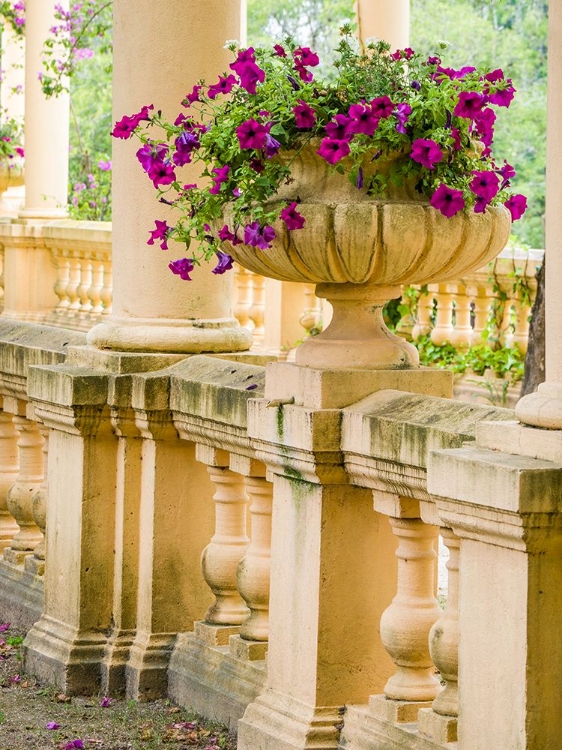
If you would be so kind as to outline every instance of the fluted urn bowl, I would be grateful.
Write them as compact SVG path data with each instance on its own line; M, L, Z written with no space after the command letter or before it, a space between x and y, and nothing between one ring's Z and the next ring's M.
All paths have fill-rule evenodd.
M283 185L275 197L275 201L300 200L298 211L307 219L303 229L288 231L282 221L274 225L277 235L270 249L264 251L244 245L228 246L228 251L240 265L258 274L275 279L317 284L316 294L331 301L335 312L330 325L320 334L307 340L296 351L297 364L325 367L381 368L406 368L418 366L419 360L415 347L391 333L383 322L382 308L387 301L401 295L401 285L424 284L456 279L486 264L502 250L508 239L511 221L509 213L503 206L489 207L479 215L468 209L448 219L430 206L428 199L418 194L412 183L390 188L386 197L375 199L351 183L346 175L330 172L324 160L316 154L314 148L307 148L294 157L291 164L291 180ZM363 166L365 186L373 172L387 171L396 159L409 159L407 154L382 161L366 157Z

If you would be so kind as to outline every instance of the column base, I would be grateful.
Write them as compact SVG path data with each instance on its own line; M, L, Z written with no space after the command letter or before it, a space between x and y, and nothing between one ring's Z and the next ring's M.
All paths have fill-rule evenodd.
M180 705L191 708L209 718L217 720L234 728L248 706L262 691L266 675L265 660L244 659L233 653L232 645L210 645L208 638L203 639L198 637L197 633L185 633L179 635L170 663L168 693L169 697ZM230 636L230 644L239 636Z
M404 750L408 748L415 748L415 750L436 750L440 748L453 750L456 746L437 741L424 736L419 732L416 723L394 724L373 716L368 706L352 705L347 707L339 748L343 750Z
M126 687L126 665L129 659L131 648L135 638L136 630L115 630L110 637L105 649L103 660L101 666L101 689L104 695L118 696L125 693Z
M395 723L410 723L418 721L418 713L420 709L431 707L432 701L425 702L417 701L404 701L388 699L385 695L375 695L370 697L369 702L369 711L375 717L384 721Z
M45 560L38 558L33 555L27 555L24 561L24 570L33 576L43 576L45 572Z
M95 326L88 333L86 342L99 348L129 352L171 352L182 353L231 352L248 350L252 343L252 335L248 330L241 328L234 318L211 320L177 320L129 319L113 317Z
M343 725L343 707L312 707L299 702L288 696L272 690L268 690L248 706L243 718L238 725L238 750L333 750L339 747L340 732Z
M517 418L524 424L545 429L562 430L562 385L546 382L541 384L536 392L524 396L517 404L515 410Z
M175 633L154 634L138 633L131 647L129 659L126 665L125 670L126 693L127 697L142 702L158 699L167 696L168 680L167 669L176 637Z
M43 682L56 685L61 691L68 695L90 695L98 692L100 688L100 671L106 639L102 633L91 631L78 631L48 615L43 615L27 634L24 643L24 658L23 665L24 671L38 678Z
M21 566L14 566L0 559L0 610L3 620L27 630L33 626L39 619L43 610L44 600L44 582L42 577L38 577L27 571Z

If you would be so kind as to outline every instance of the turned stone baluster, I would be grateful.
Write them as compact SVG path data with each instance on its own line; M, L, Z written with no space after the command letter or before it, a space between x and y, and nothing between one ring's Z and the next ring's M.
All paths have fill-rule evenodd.
M436 696L440 684L433 674L434 668L429 651L428 637L431 628L442 612L434 596L435 586L436 553L435 548L438 531L437 527L425 524L418 518L390 518L390 523L394 534L398 537L399 545L396 554L398 561L397 594L382 616L380 630L382 643L398 668L397 672L389 679L385 687L386 698L398 701L414 701L419 702L432 701Z
M14 416L13 420L15 428L18 434L19 471L17 479L8 492L7 499L8 510L15 519L20 529L11 542L10 547L4 550L4 559L13 564L22 564L26 556L30 554L41 540L43 536L34 519L32 503L33 497L43 479L43 438L38 428L37 423L22 416Z
M454 330L452 324L453 297L449 290L448 285L443 284L438 286L438 291L436 295L437 304L436 313L436 321L435 326L431 332L431 341L437 345L442 345L450 342Z
M238 567L237 576L238 588L250 611L250 615L241 627L240 634L243 639L267 642L269 630L269 589L271 542L271 520L273 485L265 479L265 466L263 476L246 476L246 491L251 501L249 510L251 522L251 542L246 554Z
M7 493L16 480L18 473L18 460L17 435L13 423L13 415L2 411L0 415L0 552L10 545L12 539L19 530L18 525L8 510L7 501Z
M470 298L466 293L466 288L461 287L455 297L455 325L450 337L451 342L456 348L469 347L473 331L471 324L471 302Z
M92 279L88 294L91 305L90 312L92 316L99 316L103 311L103 307L101 293L103 286L104 266L102 260L96 259L92 261Z
M69 259L61 255L56 256L57 274L57 278L54 289L55 293L59 300L55 308L55 312L58 314L66 314L68 308L70 304L70 299L68 295L68 288L70 281L70 263Z
M434 297L432 293L428 291L427 293L420 292L417 309L417 320L412 329L412 336L413 340L417 340L421 336L430 333L431 329L431 317L433 310Z
M241 266L236 265L234 286L235 284L235 294L234 315L241 326L250 329L253 327L249 313L252 306L252 277L250 272Z
M84 258L80 260L81 268L81 278L80 283L77 289L77 293L80 302L79 317L82 319L87 319L92 308L92 304L90 300L89 294L92 282L92 262L89 260Z
M215 532L210 543L202 553L202 570L205 581L215 596L215 602L210 606L205 615L205 622L216 625L239 625L249 616L249 611L239 593L236 579L237 567L248 550L249 541L246 531L246 516L248 500L244 486L243 478L229 469L229 457L225 451L213 451L217 457L207 468L211 480L215 486ZM197 446L197 458L205 463L210 463L204 446Z
M252 274L253 284L253 296L252 305L249 311L249 318L254 322L253 335L255 345L258 347L263 346L265 313L265 281L264 277L257 274Z
M69 276L69 280L66 291L69 299L68 312L70 316L75 316L78 312L80 308L80 300L78 294L78 290L81 280L81 264L79 259L75 258L70 258Z
M427 735L440 742L453 742L457 740L458 690L458 651L459 637L458 614L459 570L460 539L449 528L442 528L441 533L444 543L451 552L446 566L448 571L448 590L446 607L438 621L432 626L429 637L430 654L436 667L439 669L441 678L445 683L444 689L439 692L430 709L421 709L418 716L420 733Z
M512 347L514 342L513 325L513 319L514 315L513 310L514 305L512 300L507 300L503 312L501 328L501 338L502 344L506 347Z
M474 296L474 326L470 344L474 345L486 343L483 337L483 333L487 327L490 315L490 298L485 287L478 287Z
M518 347L522 354L526 354L528 347L529 319L530 309L527 305L524 305L519 301L512 303L515 310L515 320L514 324L515 328L513 335L512 343Z
M39 429L44 441L42 448L43 456L43 480L38 488L32 497L32 513L36 524L43 536L41 540L34 550L32 555L27 556L24 562L24 566L26 570L36 575L43 575L45 568L45 540L46 518L48 495L47 483L48 449L49 428L39 423Z
M311 284L304 285L305 307L299 321L305 330L305 335L310 336L314 332L318 332L322 326L322 311L321 300L315 296L315 285Z

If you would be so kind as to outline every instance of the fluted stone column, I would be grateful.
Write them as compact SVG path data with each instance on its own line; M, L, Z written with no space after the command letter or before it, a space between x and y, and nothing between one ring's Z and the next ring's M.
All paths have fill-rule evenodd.
M546 178L546 253L547 259L545 296L546 330L546 382L539 386L538 391L521 399L516 408L516 414L524 424L551 429L562 429L562 338L559 333L562 323L562 296L560 292L560 280L562 276L562 174L558 166L562 153L562 132L560 125L562 118L562 5L553 2L549 8L547 141Z
M87 340L101 349L188 352L245 350L251 345L251 334L240 328L231 311L231 275L217 276L211 274L212 264L196 269L191 282L184 282L168 270L168 261L182 257L186 249L173 243L167 253L146 245L154 219L175 221L167 206L157 203L155 190L135 157L139 141L132 140L114 142L113 163L113 227L114 257L113 311L108 319L91 330ZM227 68L232 56L224 47L225 40L240 37L240 0L169 0L164 11L167 20L165 42L154 44L154 33L162 24L162 6L149 0L132 3L127 0L116 0L114 4L114 119L137 112L144 105L153 105L173 120L182 109L180 102L200 77L212 83ZM199 169L183 171L186 182L196 181Z
M409 30L410 0L356 0L356 9L358 25L358 37L364 41L368 37L375 36L390 43L393 49L406 47L409 42Z
M66 218L67 212L69 122L69 99L67 94L45 99L37 74L42 70L41 55L44 41L49 35L49 30L55 23L53 3L42 0L26 0L25 106L26 194L25 204L19 215L23 219L47 219ZM68 0L62 0L61 6L68 8Z

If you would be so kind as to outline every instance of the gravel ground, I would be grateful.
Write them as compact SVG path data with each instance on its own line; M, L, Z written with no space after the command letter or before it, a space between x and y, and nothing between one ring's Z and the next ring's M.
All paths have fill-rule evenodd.
M0 750L50 750L55 747L64 750L151 750L164 747L175 750L236 750L235 737L222 726L210 723L164 700L145 703L107 698L101 695L88 697L68 697L22 673L20 648L24 633L4 624L0 624Z

